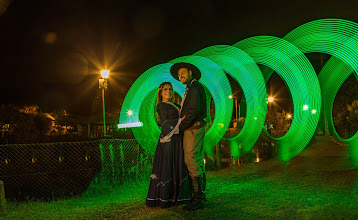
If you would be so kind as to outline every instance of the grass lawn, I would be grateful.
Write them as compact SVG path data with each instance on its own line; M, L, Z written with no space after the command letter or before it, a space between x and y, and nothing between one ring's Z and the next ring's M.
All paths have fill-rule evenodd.
M157 208L148 208L144 205L149 181L119 186L114 190L102 188L95 190L94 194L89 192L81 197L50 202L32 201L19 203L13 202L7 202L7 214L0 216L5 219L174 219L287 219L358 219L358 189L357 182L358 169L348 169L344 147L331 143L322 144L314 143L287 164L274 159L257 163L251 163L218 171L207 172L208 179L207 194L208 201L204 209L190 212L181 210L182 206L165 209Z

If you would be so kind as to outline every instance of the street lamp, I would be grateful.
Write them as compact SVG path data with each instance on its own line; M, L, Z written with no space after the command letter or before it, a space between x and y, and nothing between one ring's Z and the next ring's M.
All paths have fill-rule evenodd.
M229 99L233 99L235 104L235 118L237 121L237 98L233 97L233 95L229 95L229 97L228 95ZM240 117L240 109L239 111L239 119Z
M99 79L99 88L103 89L102 90L102 95L103 111L103 125L104 131L103 133L105 138L107 136L106 133L105 115L105 87L106 89L108 85L107 81L109 76L109 70L101 70L101 73L102 79Z
M274 97L272 96L270 96L269 98L268 96L267 103L269 105L268 110L270 113L271 115L272 113L272 106L274 101Z

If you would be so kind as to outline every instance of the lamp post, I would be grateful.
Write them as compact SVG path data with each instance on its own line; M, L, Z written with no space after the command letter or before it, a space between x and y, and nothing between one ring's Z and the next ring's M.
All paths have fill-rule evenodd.
M233 97L233 95L229 95L229 99L233 99L233 100L235 104L235 118L237 121L237 98Z
M274 101L274 97L270 96L269 98L268 96L268 101L267 102L269 105L269 111L271 115L272 113L272 106Z
M235 117L237 121L237 112L238 114L237 110L238 102L237 103L237 98L233 99L235 100L235 113L236 111ZM239 114L240 116L240 113ZM240 118L240 117L239 116L239 118Z
M105 115L105 87L106 89L108 85L107 81L109 76L109 70L101 70L101 73L102 79L99 79L99 88L103 89L102 90L102 94L103 112L103 127L104 131L103 132L105 138L107 136L106 133Z

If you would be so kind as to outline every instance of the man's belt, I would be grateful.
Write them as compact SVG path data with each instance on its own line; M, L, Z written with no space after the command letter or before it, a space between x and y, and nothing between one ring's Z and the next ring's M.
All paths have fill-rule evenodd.
M190 130L199 129L206 125L207 123L206 122L202 120L203 121L198 121L193 124L194 125L190 127L186 130Z

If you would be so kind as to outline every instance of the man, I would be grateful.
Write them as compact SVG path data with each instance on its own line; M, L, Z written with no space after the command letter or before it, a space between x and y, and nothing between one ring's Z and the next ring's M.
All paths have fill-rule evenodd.
M183 141L183 146L186 166L187 166L193 185L193 190L194 194L190 204L184 207L185 210L194 210L202 208L204 207L203 201L206 201L205 194L205 188L206 182L204 162L204 151L203 147L206 128L206 123L204 120L207 114L206 103L206 94L203 85L197 81L201 76L200 70L194 65L187 63L176 63L170 69L172 76L187 86L181 105L180 118L184 118L179 126L179 133L184 134Z

